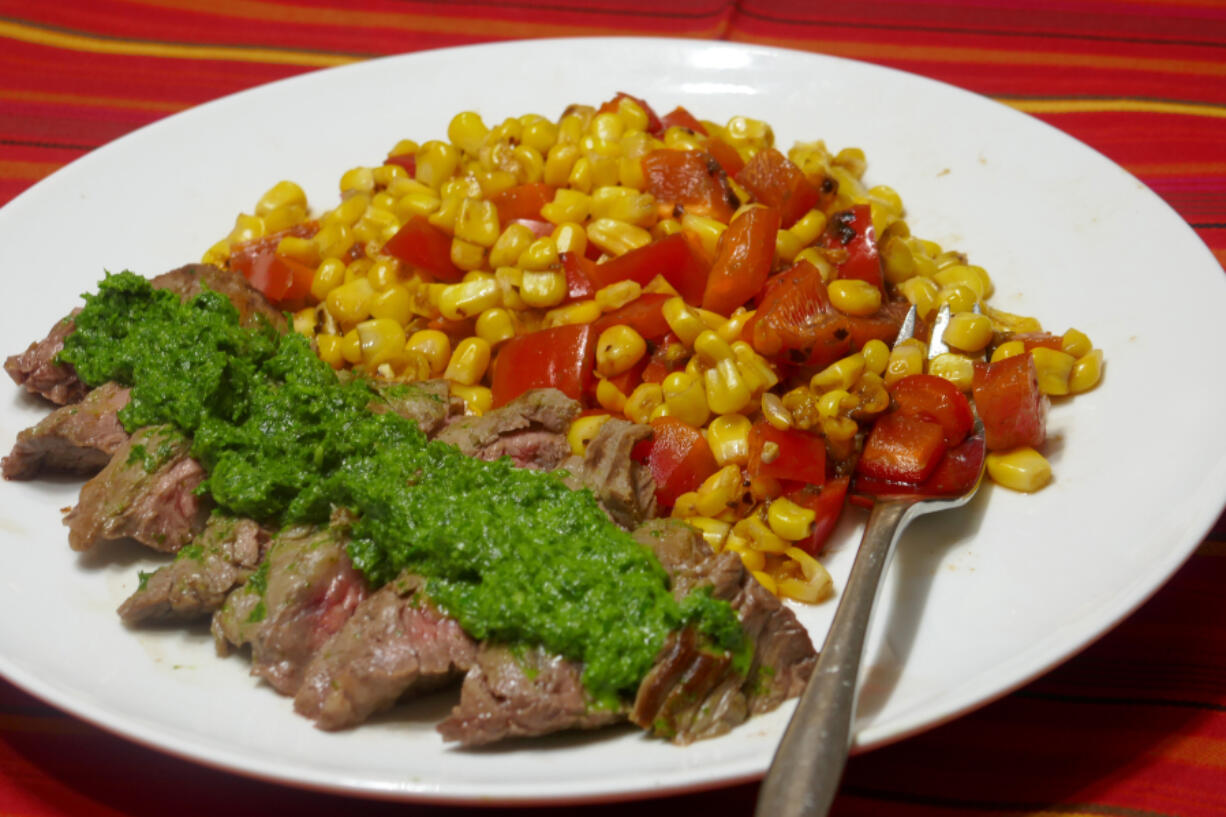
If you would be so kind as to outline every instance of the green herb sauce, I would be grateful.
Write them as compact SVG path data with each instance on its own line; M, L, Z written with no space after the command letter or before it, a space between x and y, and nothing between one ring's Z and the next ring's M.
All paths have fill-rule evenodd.
M518 645L536 645L584 663L583 682L596 700L607 703L634 693L669 632L692 622L713 648L731 652L742 671L748 667L750 647L730 605L697 591L678 604L669 593L669 579L652 553L608 521L589 491L570 491L555 475L514 468L507 459L491 463L465 457L449 445L428 441L413 422L391 412L376 415L367 409L375 394L361 378L342 383L299 334L239 327L237 312L225 297L207 291L182 305L173 293L153 289L145 279L127 272L108 276L90 296L60 354L90 386L114 379L131 387L130 403L119 416L127 429L169 422L192 439L192 452L209 474L202 486L224 511L270 523L327 522L333 507L347 507L357 515L348 554L375 587L408 569L426 578L426 595L474 637ZM255 589L266 576L257 572L249 581Z

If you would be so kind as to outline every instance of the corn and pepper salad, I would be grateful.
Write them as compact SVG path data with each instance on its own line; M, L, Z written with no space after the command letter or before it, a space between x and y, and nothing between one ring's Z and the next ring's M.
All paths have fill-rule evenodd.
M293 325L330 365L397 382L444 377L469 414L482 414L529 388L553 385L587 407L570 428L569 444L578 455L611 416L651 425L655 434L633 454L651 468L661 508L697 528L715 550L734 550L764 586L779 596L812 603L829 596L832 582L817 557L838 517L857 468L893 482L920 484L969 427L970 396L987 429L989 478L1009 488L1034 492L1051 480L1051 467L1042 454L1047 399L1091 390L1102 375L1103 355L1083 332L1047 333L1037 320L991 308L992 278L962 254L910 234L899 193L865 183L866 156L856 147L833 152L820 141L796 144L784 155L767 123L739 116L723 124L697 119L682 107L660 118L644 101L622 93L601 106L571 105L556 121L532 113L489 125L474 111L455 115L443 140L397 142L381 164L351 168L339 178L340 203L314 217L299 185L277 182L202 260L242 271L254 285L293 314ZM954 315L942 339L951 351L929 358L926 337L933 314L946 304ZM891 346L904 314L913 305L920 320L916 337Z

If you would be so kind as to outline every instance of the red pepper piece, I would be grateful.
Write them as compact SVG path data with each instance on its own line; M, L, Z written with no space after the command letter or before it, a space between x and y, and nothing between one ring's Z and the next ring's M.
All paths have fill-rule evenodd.
M850 481L849 477L844 476L828 480L819 490L814 487L809 487L786 494L786 498L801 506L815 511L815 518L808 536L794 544L814 557L821 551L837 524L844 506Z
M780 211L783 228L789 227L816 205L821 197L818 188L811 183L800 169L777 149L770 148L760 151L735 175L736 181L746 188L757 200Z
M640 160L645 179L645 189L659 201L680 205L690 212L709 216L727 223L735 210L735 196L728 185L724 169L710 154L699 151L686 151L663 148L648 153Z
M416 157L414 153L407 153L394 156L390 156L385 159L383 164L388 165L397 165L405 169L407 176L411 179L415 177L416 165Z
M973 389L973 397L986 433L986 445L989 450L1006 450L1021 446L1040 447L1045 440L1048 400L1039 390L1035 365L1031 354L1022 354L991 363Z
M414 214L386 243L383 248L384 252L425 271L440 281L449 283L459 281L464 273L451 262L451 236L430 224L424 216Z
M826 246L834 248L842 247L847 253L847 258L838 266L838 277L844 279L858 279L872 284L879 289L883 289L884 279L873 226L870 207L866 204L861 204L835 214L829 219L825 241Z
M618 102L623 98L632 99L646 114L648 119L647 132L653 135L660 135L663 131L661 120L649 104L641 98L622 92L618 92L615 96L601 105L597 112L604 113L609 112L616 113L618 109Z
M629 280L645 285L658 275L662 275L688 303L696 304L700 302L707 282L709 266L694 242L679 232L594 266L590 276L596 290L620 281Z
M704 136L708 135L705 127L686 109L682 106L678 106L660 119L661 130L665 131L671 127L681 127Z
M1039 347L1051 349L1057 351L1063 351L1063 336L1042 332L1029 332L1027 333L1014 333L1008 336L1006 340L1022 342L1027 352Z
M703 308L726 315L751 299L765 284L773 263L775 239L780 223L779 212L769 207L757 207L745 211L732 221L721 240L719 253L711 269L702 301Z
M671 508L681 494L695 490L719 468L707 442L700 430L676 418L663 417L650 421L653 432L652 438L637 444L632 454L633 458L646 464L652 475L656 488L656 498L662 508Z
M671 297L664 293L646 293L629 303L600 317L593 325L597 336L606 329L612 326L623 324L632 328L647 341L659 341L670 331L669 326L662 313L662 304Z
M525 219L542 221L541 208L553 200L555 193L555 189L541 182L521 184L502 191L490 197L497 210L500 223L505 225L514 220Z
M567 287L566 301L581 300L591 298L595 293L597 289L592 280L593 269L596 265L584 256L571 252L559 254L559 262L566 277Z
M952 447L961 443L973 428L974 420L970 404L965 395L949 381L935 375L918 374L905 377L896 382L890 390L897 412L936 423L942 427L945 433L944 439L947 446Z
M498 407L530 389L552 387L577 400L581 400L591 383L595 360L595 332L589 323L548 328L516 337L504 342L499 349L495 363L491 385L493 407Z
M800 429L779 429L761 420L752 426L749 434L747 470L751 477L763 477L794 481L814 485L823 485L826 481L826 448L824 439L820 436ZM768 443L772 443L774 454L763 456Z
M878 419L868 437L856 469L856 475L888 482L909 483L921 483L933 473L947 449L944 439L944 430L939 424L892 411Z
M727 175L734 178L746 164L735 149L718 138L710 138L706 145L707 152L717 161Z

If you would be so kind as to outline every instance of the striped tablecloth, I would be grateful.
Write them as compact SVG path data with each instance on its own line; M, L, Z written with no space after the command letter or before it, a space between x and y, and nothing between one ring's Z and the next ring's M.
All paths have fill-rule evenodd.
M1148 184L1189 222L1222 263L1226 263L1226 5L1220 0L960 0L743 0L513 0L429 1L393 0L0 0L0 205L69 161L144 124L225 94L290 75L381 55L502 39L597 35L667 35L774 45L870 61L950 82L1034 115L1093 146ZM1226 815L1226 526L1220 525L1167 587L1122 626L1056 671L968 717L905 742L851 759L835 814L913 817L956 815ZM490 811L364 802L267 785L196 766L127 743L64 715L0 681L0 814L24 817L293 814L456 815ZM636 804L588 807L591 814L750 814L757 786L743 786Z

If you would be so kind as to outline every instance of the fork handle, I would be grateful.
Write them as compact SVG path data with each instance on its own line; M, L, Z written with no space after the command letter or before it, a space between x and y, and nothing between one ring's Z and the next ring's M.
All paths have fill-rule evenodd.
M758 795L756 817L819 817L827 813L839 785L851 741L851 727L857 703L857 678L870 617L883 572L914 501L905 499L874 503L847 583L813 673L775 755Z

